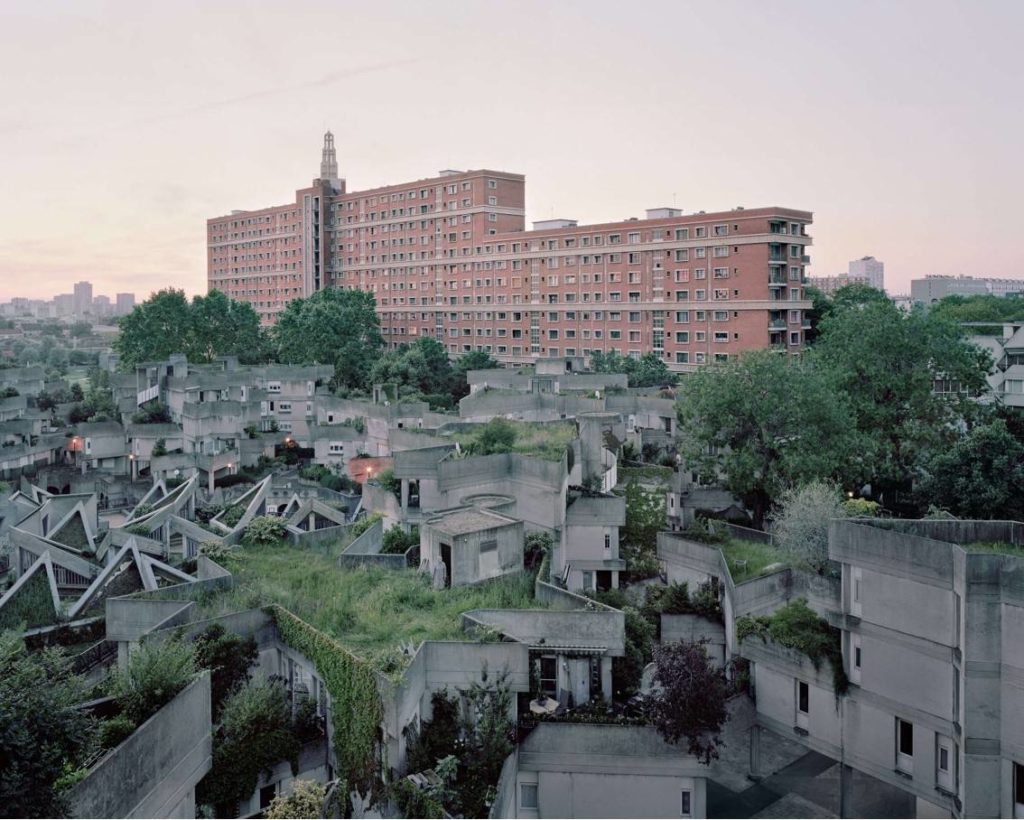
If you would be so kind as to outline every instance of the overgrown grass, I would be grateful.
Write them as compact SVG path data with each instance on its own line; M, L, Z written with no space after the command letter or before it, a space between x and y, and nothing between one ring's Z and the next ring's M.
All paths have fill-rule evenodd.
M961 545L966 552L974 553L1002 554L1020 557L1024 557L1024 545L1017 545L1006 542L976 542L962 545Z
M632 480L649 483L655 483L663 485L667 485L671 483L673 472L671 467L650 464L640 465L625 465L620 463L618 470L619 483L623 485L627 484Z
M373 567L341 570L329 555L283 546L249 546L233 550L224 563L235 576L235 587L201 602L208 616L277 603L386 672L403 666L397 649L408 642L417 647L423 640L464 640L460 614L468 610L493 608L514 609L545 608L533 598L533 575L523 573L478 586L433 590L426 576L414 570L391 570Z
M508 421L508 425L513 428L516 434L515 440L510 448L511 452L532 456L551 461L560 461L567 447L577 436L576 426L571 423L541 423L514 421ZM442 438L459 443L463 449L473 449L484 426L480 425L477 429L459 430Z
M739 583L766 574L766 569L772 565L778 565L771 571L792 565L786 553L770 545L736 539L730 539L717 545L721 550L725 558L734 582Z

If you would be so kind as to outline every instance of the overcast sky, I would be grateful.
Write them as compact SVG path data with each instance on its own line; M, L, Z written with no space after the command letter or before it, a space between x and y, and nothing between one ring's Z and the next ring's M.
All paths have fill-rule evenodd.
M341 172L352 190L432 176L441 168L493 168L527 175L527 220L565 217L587 222L642 216L644 208L676 204L687 211L781 205L814 211L812 275L844 271L848 260L871 254L885 261L889 292L908 291L910 278L929 273L1024 276L1017 196L1024 187L1024 49L1024 2L787 2L783 0L675 2L340 2L117 2L5 0L0 5L0 70L4 79L0 128L0 301L15 295L49 297L89 278L97 293L149 292L172 284L191 293L205 291L205 219L232 210L286 203L317 174L323 130L335 131Z

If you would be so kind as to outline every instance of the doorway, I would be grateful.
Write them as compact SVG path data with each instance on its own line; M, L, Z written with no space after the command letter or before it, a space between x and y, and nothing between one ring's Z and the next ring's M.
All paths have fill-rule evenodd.
M452 562L451 545L446 543L440 543L441 560L445 568L445 576L444 583L445 587L450 587L452 583Z

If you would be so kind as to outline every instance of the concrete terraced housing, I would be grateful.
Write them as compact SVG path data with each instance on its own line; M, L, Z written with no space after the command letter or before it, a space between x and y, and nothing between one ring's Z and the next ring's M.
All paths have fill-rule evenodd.
M671 580L697 582L716 577L721 583L727 657L743 657L749 661L759 727L793 739L841 764L841 809L848 813L853 769L915 797L919 817L1024 817L1024 525L1016 521L834 520L829 533L829 557L841 567L836 579L783 568L735 585L720 551L671 532L659 534L658 551ZM848 690L837 690L829 660L815 665L803 652L754 636L737 641L737 618L770 614L799 597L837 629ZM756 777L760 752L757 731L752 734L751 769ZM692 631L718 641L716 624Z
M384 339L391 348L427 336L441 342L452 356L482 349L507 364L525 364L543 358L613 351L634 356L654 352L674 369L682 371L757 348L800 353L810 305L803 293L812 213L780 206L685 214L678 208L650 208L644 218L581 226L572 219L545 220L525 231L525 177L493 170L445 171L431 178L350 193L339 176L333 134L326 132L320 174L287 205L233 212L207 221L208 287L252 305L265 324L272 324L289 302L328 287L356 288L375 293Z

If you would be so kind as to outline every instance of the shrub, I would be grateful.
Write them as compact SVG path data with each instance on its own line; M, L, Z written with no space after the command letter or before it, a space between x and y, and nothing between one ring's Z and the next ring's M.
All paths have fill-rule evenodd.
M287 694L282 684L276 681L264 681L256 683L249 683L228 696L223 705L221 723L216 733L213 752L213 766L196 788L197 802L216 807L218 816L230 816L233 805L252 794L259 780L260 773L283 760L291 761L293 774L297 774L298 756L300 745L292 727L291 712Z
M390 795L398 812L398 817L413 818L443 818L445 814L443 804L427 791L419 788L406 778L401 778L392 785Z
M314 464L305 468L300 471L300 476L304 479L319 482L326 476L330 474L329 470L325 466Z
M495 417L481 427L477 434L473 450L475 454L485 455L511 452L516 441L517 435L515 428L506 420L500 417Z
M710 544L722 544L726 539L725 527L711 519L697 517L689 524L683 532L685 538L701 543Z
M292 787L292 792L286 796L275 796L263 815L270 820L300 820L304 818L316 818L322 816L326 791L323 785L314 781L304 780L295 780ZM417 815L408 814L404 816L412 817Z
M774 542L781 548L820 571L828 566L828 531L830 520L843 517L840 490L833 482L814 481L797 488L785 491L775 512Z
M247 544L266 545L279 544L286 536L286 528L284 523L280 518L272 516L260 516L251 520L244 530L243 539Z
M832 664L834 686L837 693L845 692L848 683L843 666L840 631L818 616L808 605L806 599L795 600L768 616L744 616L736 620L736 637L741 643L746 637L757 636L765 642L770 641L805 654L817 670L824 659Z
M237 525L245 513L245 507L240 504L229 506L220 516L219 521L223 524L232 528Z
M130 655L127 667L113 676L110 692L121 708L123 715L139 726L170 701L193 680L196 670L192 645L175 640L160 642L144 642Z
M379 511L358 520L353 526L351 532L353 538L357 538L363 534L375 523L383 519L383 515Z
M155 442L152 452L152 456L157 457L162 456L167 454L166 439L162 437Z
M398 523L384 532L381 554L403 554L410 548L419 544L419 527L413 526L407 534Z
M852 517L877 517L881 506L876 502L861 498L850 498L842 502L841 506L842 512L845 516Z
M401 489L401 483L400 479L395 478L393 469L389 467L381 471L376 478L375 482L384 489L390 492L398 498L400 497Z
M258 655L257 645L252 637L246 638L234 633L228 633L220 623L213 623L195 638L194 644L196 664L201 668L211 670L211 699L214 721L218 721L222 705L226 698L249 680L250 670Z
M728 691L724 675L712 666L704 647L706 640L693 643L680 642L661 646L654 653L656 668L654 680L659 686L650 698L648 708L653 723L667 742L677 743L684 738L687 742L687 751L705 765L719 757L720 730L728 718L726 703Z
M99 725L98 736L98 743L101 749L106 750L115 748L135 732L137 724L125 715L119 715L102 721Z

